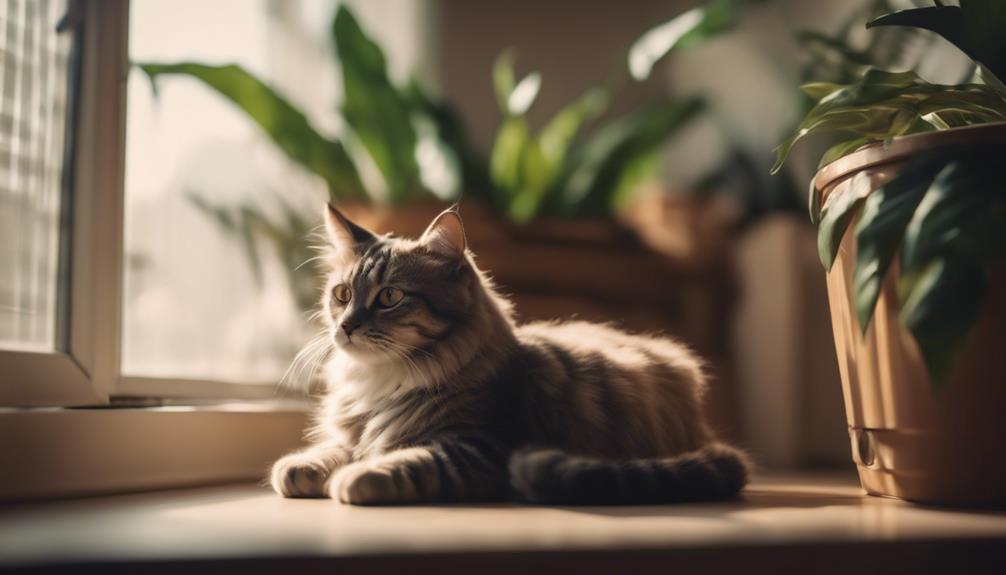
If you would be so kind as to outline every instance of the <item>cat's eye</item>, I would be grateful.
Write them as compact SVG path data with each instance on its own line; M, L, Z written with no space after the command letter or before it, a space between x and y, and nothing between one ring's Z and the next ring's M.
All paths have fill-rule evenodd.
M385 308L389 308L398 304L403 298L404 294L400 289L392 287L388 287L381 290L378 296L378 305Z
M347 303L351 300L352 296L352 292L349 287L344 284L337 284L333 289L333 295L336 300L343 304Z

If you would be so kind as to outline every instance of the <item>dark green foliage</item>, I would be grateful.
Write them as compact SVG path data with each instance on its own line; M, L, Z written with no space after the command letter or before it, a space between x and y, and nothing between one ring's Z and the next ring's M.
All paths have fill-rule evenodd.
M1001 84L1006 74L1006 3L1001 0L960 0L960 6L942 5L898 11L880 17L867 24L867 27L900 26L919 28L935 32L959 48L973 60L991 72Z
M353 162L340 142L330 140L320 135L310 124L305 115L270 87L237 65L212 66L195 63L157 64L138 64L155 86L159 77L166 75L184 75L200 80L236 105L254 121L290 159L322 177L328 185L332 198L361 199L366 197L363 185Z
M777 148L777 157L773 172L781 167L793 145L802 138L813 133L835 132L851 134L854 138L839 144L823 158L830 162L866 143L883 141L908 133L1006 120L1006 95L994 87L976 83L948 86L927 83L912 71L894 73L871 68L867 70L860 81L849 85L838 85L814 83L803 86L806 94L819 97L819 101L808 113L798 127L798 131Z
M819 245L824 265L829 268L845 230L856 216L857 257L853 280L854 304L861 328L865 331L871 322L880 288L899 252L898 298L901 306L901 319L917 341L937 389L945 383L957 354L976 320L984 300L987 265L1001 261L1006 253L1006 188L1002 183L999 163L1006 155L1006 144L944 146L916 156L891 181L864 199L868 186L852 184L845 194L825 203L819 227Z
M501 56L493 70L493 80L503 117L489 161L473 147L460 117L450 104L433 99L414 81L400 87L390 81L383 51L363 30L349 9L340 5L332 24L332 38L341 67L343 94L340 112L348 128L346 136L358 142L382 175L387 193L379 196L360 183L358 158L348 153L341 142L322 137L310 125L305 116L276 91L237 66L210 66L196 63L138 64L153 80L166 74L185 75L198 79L243 110L293 160L321 176L328 183L332 200L382 200L395 204L430 195L421 165L416 162L416 149L421 137L416 126L431 126L446 164L456 171L457 189L439 192L444 199L455 199L460 191L484 199L505 216L519 223L544 215L569 217L608 216L616 203L627 199L643 180L653 176L656 150L703 108L696 100L662 101L586 133L587 126L603 114L618 91L614 86L595 87L562 108L535 134L525 119L542 82L535 72L517 83L514 74L512 53ZM647 32L629 49L626 62L619 63L619 75L645 79L654 65L673 50L693 46L733 28L743 7L756 0L713 0Z
M386 62L382 50L363 31L347 7L341 4L332 25L332 35L341 69L343 82L343 97L341 113L357 138L362 142L384 178L390 203L399 203L421 188L419 170L415 156L417 139L411 116L413 111L409 100L389 81Z
M865 198L869 185L852 183L846 194L820 205L813 184L810 191L812 219L819 223L818 245L822 263L830 269L844 234L856 218L857 259L853 276L854 306L863 331L870 325L882 283L900 253L898 289L902 320L918 344L937 390L941 388L951 373L956 356L976 321L984 300L987 267L1006 255L1006 213L1000 164L1006 155L1006 144L974 145L942 146L913 157L892 180ZM960 6L943 5L900 11L880 16L867 25L872 28L894 26L932 31L953 43L974 60L979 72L974 82L952 86L927 83L911 71L894 73L868 67L860 77L846 83L821 82L804 85L804 91L815 103L792 136L779 147L775 170L779 169L794 143L810 133L833 132L848 134L851 138L834 145L822 159L822 166L863 146L911 133L1006 121L1006 89L1000 80L1006 73L1006 3L999 0L961 0ZM864 63L866 54L844 52L847 61Z

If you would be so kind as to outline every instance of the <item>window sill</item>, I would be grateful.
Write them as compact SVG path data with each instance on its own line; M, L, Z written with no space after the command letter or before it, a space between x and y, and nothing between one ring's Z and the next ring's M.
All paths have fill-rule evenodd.
M80 567L112 566L128 574L156 564L159 573L177 569L184 572L323 572L330 573L383 572L491 573L690 572L767 571L778 573L970 572L976 567L1006 560L1006 515L925 508L898 501L864 496L852 477L761 478L749 488L743 500L724 503L645 507L557 508L508 505L353 508L330 500L283 500L262 487L240 485L24 505L0 509L0 568L49 567L69 573Z
M51 409L0 409L0 500L82 496L263 479L272 460L300 444L308 421L307 405L287 402L141 408Z

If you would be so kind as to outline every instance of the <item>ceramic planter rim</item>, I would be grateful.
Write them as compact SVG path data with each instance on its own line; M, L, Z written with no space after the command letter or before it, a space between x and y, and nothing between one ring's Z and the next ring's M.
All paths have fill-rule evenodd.
M850 154L827 164L817 171L813 181L814 193L820 194L820 205L824 204L828 190L833 189L835 183L866 168L889 163L899 162L920 151L943 145L966 143L993 143L1006 142L1006 121L983 124L909 135L895 138L887 144L881 142L869 144Z

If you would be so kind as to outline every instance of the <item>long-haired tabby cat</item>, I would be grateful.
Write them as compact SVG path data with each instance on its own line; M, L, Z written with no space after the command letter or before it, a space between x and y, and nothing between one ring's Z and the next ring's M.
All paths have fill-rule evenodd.
M356 225L330 205L326 212L330 272L322 303L327 326L326 393L307 449L280 458L271 471L273 489L286 497L332 497L353 505L501 500L516 497L533 502L564 504L630 504L709 500L735 496L746 484L748 464L744 454L715 440L699 409L705 384L700 362L688 349L669 339L631 335L606 326L582 322L516 324L510 304L477 267L467 247L461 218L454 209L441 213L418 240L376 235Z

